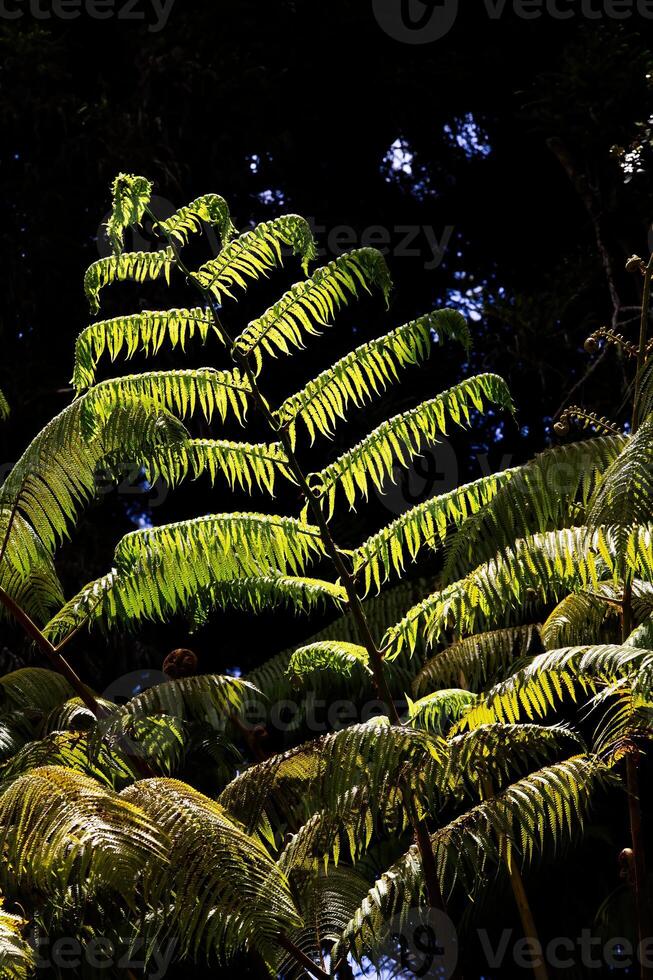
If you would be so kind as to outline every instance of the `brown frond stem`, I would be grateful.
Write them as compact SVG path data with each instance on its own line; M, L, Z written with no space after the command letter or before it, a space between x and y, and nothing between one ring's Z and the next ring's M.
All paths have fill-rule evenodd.
M564 436L568 434L570 429L570 424L573 420L584 427L592 426L615 435L623 434L616 424L604 417L600 417L596 414L580 406L574 405L565 409L553 428L558 436Z

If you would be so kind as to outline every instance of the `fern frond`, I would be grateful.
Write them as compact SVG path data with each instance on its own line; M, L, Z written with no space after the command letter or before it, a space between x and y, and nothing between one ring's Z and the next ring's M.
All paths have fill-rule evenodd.
M257 949L269 957L277 937L302 924L286 879L261 842L247 834L222 806L182 782L168 779L149 779L140 781L122 791L121 800L143 812L170 840L169 854L170 870L154 867L148 874L148 890L161 895L168 908L166 915L167 932L180 938L181 955L202 948L215 951L221 959L229 959L244 948Z
M400 327L388 334L358 347L308 383L303 389L287 399L274 414L280 425L287 427L294 442L297 423L300 419L306 427L312 444L318 432L328 438L332 437L338 419L345 419L346 410L350 403L359 408L387 389L389 385L399 380L399 370L409 366L416 366L428 359L433 344L451 338L468 347L470 342L468 327L464 317L455 311L444 309L423 316Z
M162 443L177 442L186 435L182 425L159 403L130 397L129 387L122 389L119 381L109 383L109 387L97 386L58 415L38 434L13 468L0 490L0 508L7 513L17 506L17 514L28 521L49 553L65 538L81 509L95 495L101 470L114 472L110 457L120 456L118 471L122 473L128 464L140 460ZM20 548L14 549L13 526L6 553L7 560L20 562ZM85 416L94 404L102 417ZM95 425L95 431L85 436L89 424ZM167 390L163 382L159 387L163 398Z
M164 274L168 285L175 256L170 248L155 251L123 253L99 259L90 265L84 276L84 290L92 314L97 313L100 307L99 299L101 290L111 283L130 280L139 283L156 279Z
M5 509L0 506L0 540L3 544L4 553L0 562L0 586L38 623L45 621L63 600L63 591L50 554L32 527L16 509ZM0 618L9 615L3 607Z
M372 675L369 665L369 656L366 649L356 644L333 640L320 641L296 649L290 658L288 666L288 673L292 676L298 678L321 671L332 672L349 678L354 671L362 671Z
M318 270L307 280L296 284L259 318L251 322L235 341L235 350L245 357L253 356L257 373L260 369L264 352L275 358L278 353L289 355L292 348L304 348L304 333L316 336L332 321L339 309L347 303L349 298L357 297L360 287L371 293L371 286L379 287L387 300L391 285L388 268L381 253L372 248L364 248L342 255Z
M28 923L18 916L7 913L0 903L0 974L8 980L29 980L36 972L36 960L32 946L22 937Z
M112 210L106 226L108 237L113 251L116 256L122 254L124 231L131 226L138 226L150 201L153 187L151 182L145 177L124 173L120 173L114 180L112 187Z
M646 419L634 436L630 438L621 452L608 469L595 494L588 519L590 526L602 525L625 526L648 524L653 516L651 502L653 491L653 416Z
M316 252L312 233L308 222L298 215L286 215L261 224L231 241L224 247L218 256L205 263L192 275L203 289L211 292L220 304L225 297L233 298L232 289L236 286L246 290L248 279L255 280L267 275L272 269L283 264L282 247L289 247L302 261L302 268L307 272L309 262L315 258Z
M47 624L44 631L53 643L59 642L81 626L99 624L106 630L116 627L133 627L144 620L164 622L182 611L193 611L198 623L203 623L214 609L238 609L258 613L281 607L296 612L309 612L331 604L343 604L347 597L344 588L328 581L303 577L284 576L279 573L221 582L212 582L209 587L190 595L185 588L169 588L164 596L157 583L153 583L151 565L147 562L122 573L114 569L106 575L90 583L64 605Z
M470 424L472 410L482 412L486 403L495 404L512 412L513 407L511 398L504 381L495 374L483 374L464 381L445 392L411 410L385 421L359 444L318 473L311 474L312 488L321 498L329 516L333 516L337 488L341 487L352 510L359 495L367 500L370 480L380 493L387 478L392 476L394 464L404 467L427 446L437 441L438 436L447 434L447 421L463 427Z
M449 727L462 716L465 712L476 700L477 696L469 691L457 689L443 689L427 695L415 703L408 697L408 723L411 727L428 731L438 735L444 734Z
M152 687L131 699L115 711L100 727L110 730L118 720L163 715L185 721L199 721L216 729L223 727L231 716L240 714L247 698L259 693L249 682L228 676L214 675L200 675L165 682Z
M135 890L144 871L167 860L167 846L161 831L137 808L91 778L71 770L53 766L37 768L15 780L0 796L0 842L4 856L0 874L4 886L27 891L34 889L42 895L54 896L73 884L87 895L100 887L114 890L129 904L133 903Z
M69 683L62 675L51 670L35 667L27 667L11 672L0 678L0 711L4 714L7 710L34 711L46 714L59 707L73 697L75 693Z
M578 645L599 639L612 618L614 627L618 625L621 613L621 598L623 589L612 582L599 583L595 590L588 592L583 591L572 593L564 598L550 614L542 629L542 636L545 646L550 649Z
M461 528L451 541L443 572L444 583L459 579L472 568L491 559L496 552L512 545L516 540L537 532L546 532L564 525L586 523L583 517L587 510L593 493L608 469L628 443L627 436L608 435L546 450L525 465L514 469L512 479L504 485L483 510ZM590 525L612 523L608 521L594 522Z
M4 421L9 417L10 413L10 407L8 402L4 393L0 389L0 421Z
M251 495L254 486L274 497L275 481L280 476L292 483L296 481L290 469L287 455L282 443L262 444L237 443L223 440L189 439L175 447L162 449L151 456L146 462L145 469L149 482L154 483L159 476L171 486L175 486L187 478L196 479L206 472L209 476L214 485L220 473L232 490L239 488Z
M544 768L518 781L495 797L476 806L433 834L431 840L443 894L449 895L457 882L471 890L487 865L497 866L504 856L509 860L513 850L519 849L525 862L532 860L535 852L549 846L556 850L580 831L597 787L607 780L606 768L593 756L579 755ZM388 921L396 915L404 917L423 902L424 878L418 848L414 846L378 880L351 920L331 955L337 960L350 950L358 963L365 956L374 960L385 937Z
M475 633L509 624L510 616L523 615L534 603L559 599L561 594L591 586L595 588L614 568L614 558L617 548L616 535L609 529L598 529L592 532L585 528L572 528L535 535L517 542L490 561L480 566L465 578L428 597L408 612L401 622L387 631L384 641L388 656L394 657L404 649L412 650L420 638L426 638L427 643L441 642L448 628L454 626L457 635ZM638 565L651 560L651 539L642 534L633 539L634 563Z
M375 586L378 592L393 572L403 574L408 557L414 562L423 547L430 547L435 550L447 540L449 525L463 525L471 516L484 508L513 476L517 470L507 470L495 475L485 477L444 494L427 500L408 511L370 538L354 551L352 557L354 573L359 577L363 574L366 594Z
M211 368L145 372L102 381L83 395L78 402L82 407L81 421L87 435L94 433L109 417L121 403L129 400L144 403L174 412L183 418L192 415L198 408L209 423L216 412L223 422L230 412L242 425L246 416L251 388L248 381L237 368L230 371L221 371Z
M169 219L158 221L157 225L165 235L175 239L179 245L187 244L191 235L200 232L204 223L217 228L222 244L226 244L238 232L231 220L229 208L224 198L216 194L206 194L196 199L173 214Z
M454 643L437 654L422 668L413 681L413 693L417 696L458 682L476 693L483 688L488 680L505 671L516 661L528 655L540 652L542 648L539 627L532 625L494 631L471 636Z
M123 351L127 359L131 359L140 350L148 357L153 357L166 342L172 349L180 348L183 352L187 343L197 335L204 344L209 333L213 333L222 341L222 335L216 330L210 310L200 308L161 311L147 311L95 322L89 325L78 335L75 346L75 358L72 382L77 394L96 383L96 367L105 351L114 362Z
M477 705L459 722L461 727L472 728L495 721L513 724L525 716L530 720L543 717L558 706L567 697L575 701L579 693L594 692L599 685L612 683L616 679L650 672L653 662L653 652L620 645L595 645L549 651L535 657L525 666L478 697Z

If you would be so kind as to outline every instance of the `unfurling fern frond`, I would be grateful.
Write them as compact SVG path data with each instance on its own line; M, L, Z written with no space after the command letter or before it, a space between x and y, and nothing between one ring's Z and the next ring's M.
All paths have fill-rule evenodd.
M122 173L115 178L112 187L112 210L106 226L108 236L113 252L117 256L122 253L124 232L128 227L139 225L151 198L152 190L152 184L146 177Z
M457 683L477 692L492 678L508 669L522 657L541 652L542 644L538 627L533 625L499 630L471 636L454 643L440 652L428 662L416 676L413 683L413 692L418 695Z
M143 812L91 778L71 770L48 766L35 769L14 781L0 797L0 842L4 856L0 874L3 886L25 892L53 896L71 886L78 888L82 894L92 894L98 888L108 888L119 894L129 903L133 902L135 889L146 868L159 867L167 858L167 845L161 832Z
M9 417L10 413L10 407L8 402L4 393L0 389L0 421L4 421Z
M168 219L158 221L157 225L165 235L175 239L179 245L187 244L191 235L201 231L202 222L217 228L222 244L226 244L238 232L231 220L229 208L224 198L216 194L208 194L200 197L180 209Z
M483 411L486 402L513 411L512 401L505 382L497 375L483 374L464 381L449 390L409 411L385 421L359 444L318 473L311 474L310 480L315 493L320 496L329 516L333 515L337 488L341 487L352 510L359 495L367 498L370 482L381 492L395 465L405 466L427 446L436 442L438 437L447 434L447 422L462 426L470 425L472 410Z
M467 323L462 315L452 310L445 309L420 317L382 337L360 346L319 375L300 391L286 400L274 414L280 424L289 428L290 434L294 441L297 423L301 419L313 443L317 432L331 439L338 419L345 419L345 412L350 403L360 407L385 390L389 384L399 380L399 369L418 365L426 360L430 354L433 343L449 338L459 341L468 347L469 337Z
M461 717L465 712L476 700L476 695L469 691L457 689L443 689L427 695L416 702L407 698L408 710L408 723L411 727L428 731L438 735L445 734L449 727Z
M261 224L228 243L217 257L206 262L193 276L203 290L211 293L219 303L225 296L233 298L232 289L236 286L246 290L248 279L255 280L267 275L272 269L283 264L282 247L289 247L302 261L302 268L307 272L309 262L315 258L316 252L311 228L305 219L296 215L286 215Z
M180 952L197 951L200 947L215 951L225 960L245 948L255 949L269 958L277 938L302 923L286 879L261 842L247 834L222 806L182 782L166 779L147 779L122 791L121 800L143 812L169 839L170 870L153 867L146 878L148 892L160 895L165 905L165 920L170 934L180 937Z
M495 797L476 806L436 832L431 838L441 889L445 896L450 894L457 882L472 892L481 882L484 868L496 868L504 858L510 861L513 850L520 850L525 862L531 861L536 852L546 848L558 850L566 840L573 839L581 829L596 789L609 778L606 768L594 756L578 755L533 773L516 782ZM375 962L387 934L388 922L395 916L405 917L411 910L423 903L425 889L424 876L418 849L414 845L402 858L380 877L352 918L331 956L336 960L350 952L358 963L366 956Z
M593 492L607 470L628 443L627 436L609 435L547 450L523 466L513 470L513 477L496 495L483 511L465 524L451 541L443 572L444 582L458 580L472 568L491 558L496 552L512 545L516 540L537 532L553 530L564 525L585 523L585 514Z
M18 916L7 913L0 903L0 974L7 980L29 980L36 972L36 959L33 948L23 936L28 923Z
M264 351L275 358L278 353L291 354L291 348L304 348L304 334L319 335L322 328L329 326L337 311L362 288L371 293L371 286L380 287L386 300L391 287L389 271L381 253L372 248L363 248L340 256L314 273L310 279L296 284L259 318L251 322L235 341L235 350L245 357L253 356L257 373L260 369Z
M222 342L222 337L215 327L210 311L202 308L147 311L96 322L89 325L77 337L75 348L75 359L72 383L77 393L95 384L97 364L106 351L113 362L123 351L128 360L141 350L148 357L154 356L166 341L173 350L178 347L184 350L186 343L197 334L203 343L211 330Z
M617 549L617 536L609 529L598 529L592 532L583 527L538 534L517 542L489 562L480 566L465 578L428 597L408 612L401 622L387 631L384 644L391 658L405 649L412 650L421 637L429 643L442 642L449 627L453 627L457 635L475 633L509 624L516 611L521 615L537 602L559 599L561 594L586 587L590 584L594 587L614 570L614 556ZM643 533L633 539L633 565L651 563L651 541Z
M516 471L509 470L489 476L428 500L411 509L371 537L353 552L353 569L358 578L362 573L366 594L375 585L378 592L393 570L399 574L403 572L408 558L414 562L423 547L437 548L446 541L449 525L462 525L474 514L485 507L511 478Z
M101 289L114 282L131 280L140 283L150 280L155 280L164 274L168 283L175 256L170 248L156 251L123 253L99 259L87 269L84 279L84 290L92 313L97 313L100 307L99 300Z
M332 672L349 678L354 671L362 671L371 675L372 672L368 665L369 657L367 650L359 645L335 640L326 640L301 647L294 651L289 661L288 672L291 676L300 677L313 674L320 671Z
M145 465L146 474L151 484L160 476L171 486L175 486L187 478L196 479L207 473L214 484L219 474L224 477L232 490L237 487L251 494L254 485L274 496L275 480L280 476L292 483L296 482L290 469L287 455L282 443L262 444L235 443L223 440L189 439L176 446L159 450L150 456Z

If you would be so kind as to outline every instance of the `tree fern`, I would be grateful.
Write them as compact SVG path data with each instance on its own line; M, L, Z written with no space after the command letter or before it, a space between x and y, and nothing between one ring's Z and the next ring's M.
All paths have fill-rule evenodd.
M124 231L131 226L139 226L152 195L152 184L148 179L141 176L122 173L115 178L112 187L112 210L106 226L109 240L115 255L121 255L123 248L123 241Z
M369 482L381 492L396 463L406 467L412 459L441 435L447 435L447 421L463 426L470 423L472 410L483 411L486 401L512 411L512 402L505 384L497 375L485 374L467 380L413 409L384 422L360 443L323 470L311 475L311 483L315 493L321 498L329 516L333 516L337 488L341 488L352 510L359 495L366 499L369 492Z
M281 425L288 428L294 443L297 423L302 420L313 443L317 432L331 439L338 419L346 419L346 411L350 404L360 407L385 390L389 384L399 380L399 370L405 367L418 365L428 358L433 343L449 338L459 341L468 347L470 342L467 324L462 315L450 310L439 310L410 322L386 335L358 347L308 383L302 390L286 399L274 415Z
M356 297L360 288L370 291L371 285L380 288L387 299L391 286L390 276L383 256L376 249L364 248L340 256L314 273L310 279L295 285L259 318L250 323L235 341L235 348L241 355L254 358L256 370L260 370L264 352L274 357L279 353L290 354L292 347L301 349L304 345L303 334L318 335L350 297Z
M123 352L126 358L131 359L139 350L149 357L155 355L166 342L171 348L184 350L187 342L197 336L204 343L210 332L223 339L215 327L210 311L197 307L192 309L176 309L164 311L143 311L139 313L95 322L86 327L77 338L75 348L75 360L72 382L77 394L96 383L96 367L105 352L115 361Z
M286 215L261 224L228 243L216 258L210 260L193 273L193 277L203 290L210 292L219 303L226 297L233 297L232 289L237 286L243 289L247 288L247 280L256 280L283 263L282 247L289 247L302 261L302 268L307 272L309 262L315 258L316 251L310 226L304 218L296 215Z

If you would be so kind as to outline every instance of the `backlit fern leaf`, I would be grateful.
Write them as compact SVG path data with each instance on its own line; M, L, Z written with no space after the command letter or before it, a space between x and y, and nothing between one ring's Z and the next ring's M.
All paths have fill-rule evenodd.
M433 834L431 840L443 894L450 894L457 882L470 891L478 884L484 868L490 865L495 867L514 850L519 850L526 862L531 861L537 851L548 847L557 851L565 841L574 838L582 826L596 789L609 778L606 769L595 756L577 755L531 774L516 782L495 797L480 803ZM358 963L365 955L375 961L387 934L387 922L396 915L404 920L410 911L423 902L424 878L418 848L414 846L380 878L352 918L332 954L335 960L350 951Z
M169 839L170 871L153 865L146 882L149 892L161 895L165 903L167 928L170 934L180 938L180 952L197 952L199 948L215 950L224 961L246 947L270 956L278 935L302 923L285 877L260 841L248 835L223 807L184 783L168 779L147 779L123 790L120 800L140 809Z
M89 266L84 276L84 290L92 313L97 313L100 307L99 297L102 289L113 282L130 280L140 283L157 278L163 274L169 284L170 273L175 259L171 249L167 248L161 250L146 252L132 252L101 258Z
M178 347L184 350L187 341L192 340L196 333L204 343L210 330L222 341L221 335L215 328L210 311L200 308L160 311L147 311L96 322L89 325L78 336L75 347L75 361L72 383L77 393L95 384L97 365L105 351L113 362L123 351L128 360L141 351L148 357L155 355L166 341L172 349Z
M401 622L387 631L384 642L389 657L395 656L403 649L413 649L421 636L429 643L441 642L449 627L454 627L456 634L475 633L509 624L510 616L520 615L537 601L548 601L561 598L561 593L596 585L614 568L614 555L617 549L616 537L611 529L601 529L591 532L586 528L575 528L535 535L517 542L490 561L480 566L463 579L448 586L424 600L407 613ZM648 541L638 537L633 543L636 564L652 561L650 534Z
M519 626L511 628L484 633L468 637L452 644L437 654L422 668L413 681L413 691L415 695L422 695L426 692L458 683L474 691L478 691L497 674L503 672L522 657L539 652L542 647L538 626Z
M0 421L4 421L9 417L10 413L10 407L8 402L2 390L0 390Z
M308 221L296 215L286 215L261 224L228 243L216 258L210 260L192 275L204 290L211 292L217 301L221 303L224 296L233 297L232 289L237 286L245 290L248 279L255 280L266 275L274 268L283 264L282 247L289 247L296 256L300 257L305 272L316 253L312 234Z
M452 422L463 427L470 424L472 411L482 412L487 402L512 411L512 401L505 382L495 374L483 374L466 380L415 408L385 421L353 449L344 454L320 472L312 474L310 478L314 491L321 497L329 516L333 516L337 488L341 487L351 508L360 494L367 500L370 481L381 493L385 482L393 473L393 465L405 466L427 446L437 441L438 436L447 435L447 423Z
M83 408L82 420L86 433L92 433L99 423L105 421L119 404L125 401L144 401L176 413L183 418L193 414L198 408L208 422L216 412L223 422L230 412L242 424L245 418L251 389L249 383L235 367L232 371L220 371L210 368L180 370L146 372L103 381L91 388L78 402Z
M26 980L36 974L36 960L33 948L22 936L28 925L27 921L18 916L7 913L0 904L0 974L8 980Z
M112 210L106 226L108 236L114 255L121 255L123 247L123 237L125 228L138 226L150 201L152 192L152 183L145 177L122 173L114 179L112 187Z
M471 729L483 724L497 721L515 724L524 716L530 720L542 717L559 706L565 698L577 699L579 693L594 692L598 685L609 684L615 679L649 673L653 665L653 652L620 645L595 645L550 651L540 654L510 677L478 696L477 703L460 722L460 727Z
M449 544L443 575L445 582L456 580L503 548L530 534L552 530L563 525L585 523L584 515L597 484L628 442L628 437L608 435L547 450L523 466L512 470L512 479L505 484L482 511L460 528ZM603 525L611 521L598 521Z
M156 222L158 226L166 235L175 239L181 245L187 244L191 235L201 231L202 222L217 228L222 244L226 244L237 232L231 220L229 208L224 198L216 194L208 194L200 197L180 209L168 219Z
M387 299L391 286L389 271L381 253L372 248L364 248L342 255L313 273L310 279L296 284L259 318L251 322L235 341L235 350L245 356L254 356L257 373L261 368L263 351L276 358L278 353L291 354L291 348L304 348L304 334L319 335L322 328L329 326L337 311L362 288L370 293L372 285L380 288Z
M461 717L464 713L476 700L476 695L469 691L457 689L443 689L431 693L414 702L408 698L408 715L407 722L411 727L428 731L438 735L445 734L448 728Z
M287 608L294 612L314 611L325 605L345 603L347 593L341 586L323 580L272 573L220 582L215 582L191 595L185 587L168 587L164 594L152 580L151 566L147 562L124 573L114 570L87 585L63 606L47 624L45 632L52 642L59 642L80 626L98 624L105 628L133 628L144 620L164 621L181 612L190 611L198 624L204 623L214 609L237 609L257 613L277 608Z
M346 417L346 410L350 403L360 407L385 390L391 384L399 380L399 369L419 365L429 357L433 343L450 337L469 347L469 332L464 316L452 310L440 310L410 322L386 335L358 347L308 383L302 390L288 398L275 413L280 424L287 427L294 441L297 423L300 419L305 425L312 443L318 432L330 439L338 420Z
M435 549L444 543L447 538L449 525L463 525L471 516L484 508L513 476L516 470L508 470L495 475L488 476L439 496L427 500L411 509L371 537L353 552L353 568L358 577L362 574L366 593L375 585L378 592L393 571L402 575L408 558L414 562L422 548L426 546Z
M332 672L350 677L354 671L363 671L372 674L371 670L368 665L369 657L365 648L355 644L332 640L326 640L298 648L293 652L288 665L288 672L291 676L300 677L319 671Z
M165 448L151 455L145 466L149 482L153 484L159 475L172 487L189 477L195 479L206 473L214 484L219 474L226 480L232 490L237 487L250 494L254 486L274 496L275 481L280 476L292 483L296 481L289 468L288 458L281 443L261 444L236 443L223 440L189 439L175 447Z
M596 492L588 519L589 525L647 525L653 517L653 508L651 502L653 498L653 416L650 416L628 441L617 458L612 462Z

